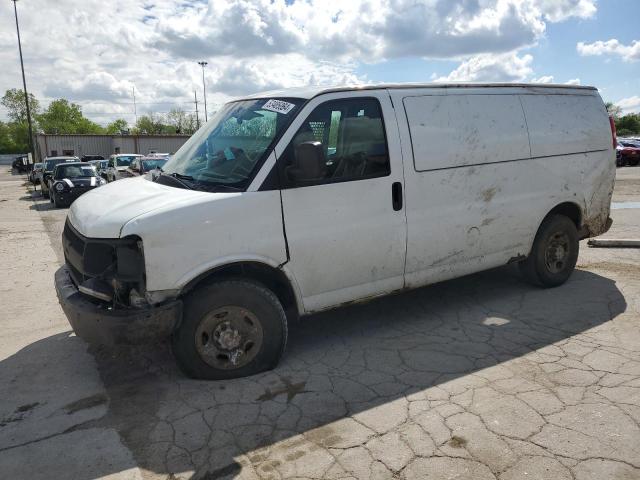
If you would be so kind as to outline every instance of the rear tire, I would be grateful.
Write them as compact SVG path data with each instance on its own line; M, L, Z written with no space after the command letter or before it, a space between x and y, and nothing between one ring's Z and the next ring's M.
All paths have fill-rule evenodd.
M545 218L538 230L530 253L527 259L519 263L521 272L527 281L535 285L545 288L555 287L565 283L573 271L577 262L579 250L579 243L577 229L573 221L566 216L553 214Z
M282 357L287 341L287 321L285 313L277 297L269 290L260 284L242 280L229 280L203 285L185 298L182 323L172 336L172 350L178 365L185 374L193 378L213 380L231 379L251 375L274 368Z

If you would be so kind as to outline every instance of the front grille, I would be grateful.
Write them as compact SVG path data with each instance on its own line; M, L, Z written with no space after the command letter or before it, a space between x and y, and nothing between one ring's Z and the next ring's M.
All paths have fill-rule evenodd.
M76 284L80 284L84 282L85 278L83 272L83 264L84 252L86 244L85 240L75 231L67 221L64 226L62 241L65 261L69 268L72 278Z
M108 276L115 274L116 260L116 247L124 245L128 245L130 241L119 239L104 239L86 238L76 231L72 225L67 221L64 228L62 240L65 260L73 279L78 285L91 278Z

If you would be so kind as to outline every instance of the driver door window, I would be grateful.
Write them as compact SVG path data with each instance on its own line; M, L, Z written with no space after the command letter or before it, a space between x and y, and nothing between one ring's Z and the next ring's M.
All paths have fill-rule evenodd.
M338 100L326 102L318 106L309 116L296 133L283 154L281 165L286 187L291 188L329 183L360 180L390 175L390 164L381 109L377 99L364 97Z

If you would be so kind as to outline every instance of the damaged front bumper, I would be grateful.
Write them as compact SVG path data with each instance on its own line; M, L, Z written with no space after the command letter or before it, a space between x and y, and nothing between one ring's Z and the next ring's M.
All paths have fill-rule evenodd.
M182 317L182 303L179 299L156 306L150 306L142 308L129 308L115 309L80 292L72 280L66 264L55 273L55 285L59 301L67 317L70 324L77 336L92 344L107 345L153 343L168 338L178 325Z

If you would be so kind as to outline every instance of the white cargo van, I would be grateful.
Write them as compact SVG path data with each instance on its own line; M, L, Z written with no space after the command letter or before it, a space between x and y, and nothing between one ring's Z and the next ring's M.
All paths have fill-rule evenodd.
M498 84L404 85L293 90L257 95L228 103L175 154L159 177L125 179L83 195L72 205L63 234L66 265L55 274L59 299L76 333L92 343L147 342L170 337L177 362L188 376L219 379L251 374L274 367L285 350L288 322L301 315L457 277L517 261L527 279L541 287L555 287L566 281L575 267L579 239L604 233L610 226L609 212L615 172L615 135L599 93L592 87Z

